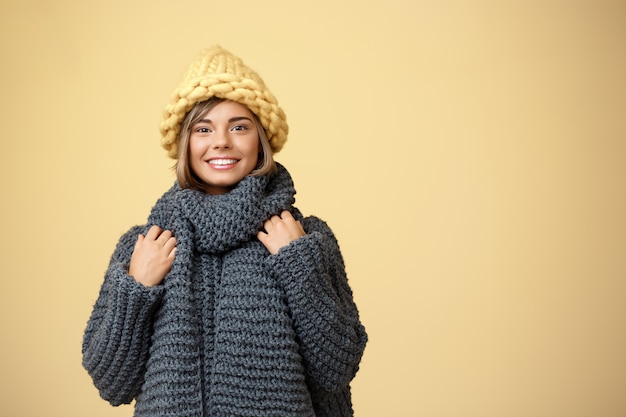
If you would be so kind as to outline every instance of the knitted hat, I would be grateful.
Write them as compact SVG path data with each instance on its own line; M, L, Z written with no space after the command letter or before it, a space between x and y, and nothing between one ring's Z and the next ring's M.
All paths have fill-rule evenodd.
M197 103L205 101L213 97L218 97L238 102L248 107L250 111L257 115L265 131L273 152L279 152L287 140L288 128L285 114L258 74L244 64L242 60L219 46L214 46L203 51L197 60L190 66L173 94L170 103L166 106L160 129L162 136L161 143L170 157L176 159L178 155L178 137L182 122L187 114Z

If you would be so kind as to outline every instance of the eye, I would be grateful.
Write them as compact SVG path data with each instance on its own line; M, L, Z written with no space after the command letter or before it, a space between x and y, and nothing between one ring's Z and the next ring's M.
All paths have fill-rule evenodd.
M211 130L207 127L199 127L195 129L195 132L200 133L209 133L210 131Z
M234 125L231 130L236 131L244 131L248 129L248 127L244 125Z

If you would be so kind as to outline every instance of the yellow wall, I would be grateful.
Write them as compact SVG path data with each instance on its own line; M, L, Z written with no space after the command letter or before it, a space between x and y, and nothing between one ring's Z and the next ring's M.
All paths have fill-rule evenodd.
M287 112L291 128L290 140L278 159L291 170L298 186L298 206L306 213L326 218L341 241L355 295L371 339L353 388L356 416L503 417L626 416L626 1L336 1L139 1L1 0L0 5L0 111L2 135L0 249L0 415L10 417L132 416L131 407L112 408L99 398L80 362L81 336L117 237L133 224L143 222L156 198L172 183L171 164L157 143L160 113L183 70L203 47L217 42L237 54L260 73Z

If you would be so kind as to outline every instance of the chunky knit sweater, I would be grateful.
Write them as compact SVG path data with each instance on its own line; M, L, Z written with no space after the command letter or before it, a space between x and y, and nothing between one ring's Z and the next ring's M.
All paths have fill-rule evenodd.
M293 207L295 190L289 174L280 164L278 172L270 176L244 178L232 191L224 195L211 195L174 186L156 203L146 225L134 227L122 236L113 255L84 335L83 363L103 398L115 406L136 400L135 417L248 416L252 417L315 416L343 417L353 415L349 384L357 372L367 337L359 318L336 239L326 224L316 217L304 217ZM173 232L177 240L176 259L161 286L144 287L128 275L128 266L137 236L156 224ZM255 238L265 219L289 209L302 223L307 234L273 255Z

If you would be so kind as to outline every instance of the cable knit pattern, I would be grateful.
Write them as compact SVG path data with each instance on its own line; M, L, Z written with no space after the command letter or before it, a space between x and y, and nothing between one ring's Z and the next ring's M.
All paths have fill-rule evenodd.
M348 285L342 258L333 233L323 221L314 217L305 218L293 207L295 191L289 174L281 165L273 176L244 178L229 194L214 196L174 186L157 202L145 226L134 227L121 238L114 253L85 333L83 345L83 363L103 397L115 406L136 400L135 417L177 416L352 417L349 383L356 374L367 339ZM176 260L161 286L145 288L128 276L128 266L136 237L154 224L172 230L177 238ZM302 222L307 234L272 256L255 237L264 220L286 209Z

